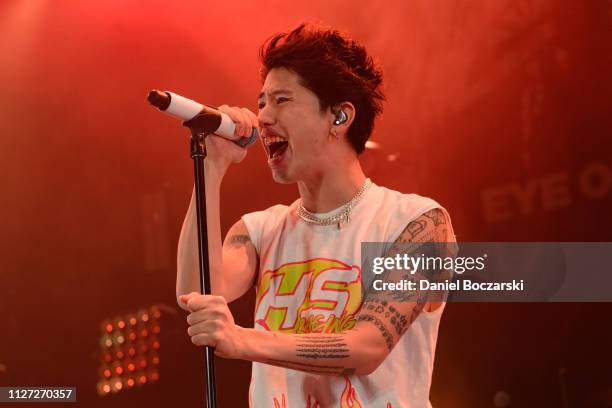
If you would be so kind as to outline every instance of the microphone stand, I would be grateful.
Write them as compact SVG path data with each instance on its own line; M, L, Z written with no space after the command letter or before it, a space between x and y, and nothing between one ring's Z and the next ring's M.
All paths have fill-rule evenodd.
M216 131L221 124L221 117L217 114L211 113L204 110L197 115L182 124L190 129L191 134L190 147L190 155L194 162L195 193L196 197L198 245L200 277L200 292L205 295L211 295L211 289L208 244L206 202L205 187L204 160L206 156L205 138ZM214 347L205 346L206 382L206 408L216 408L216 393L214 359ZM234 142L243 148L254 142L258 135L257 130L253 129L251 136Z
M200 285L201 293L207 295L211 294L207 225L204 162L206 156L205 141L206 136L214 132L218 128L217 120L211 117L209 121L206 114L200 114L191 120L183 123L191 130L190 153L194 163L195 193L196 199L198 244L199 253ZM216 408L216 393L214 359L214 348L206 345L205 350L206 400L206 408Z

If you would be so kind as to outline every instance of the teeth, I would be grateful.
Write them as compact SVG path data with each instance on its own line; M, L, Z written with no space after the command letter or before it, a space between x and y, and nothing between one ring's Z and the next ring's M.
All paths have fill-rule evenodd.
M280 137L276 136L273 136L269 137L264 137L264 142L266 146L268 146L273 143L286 141L286 140Z

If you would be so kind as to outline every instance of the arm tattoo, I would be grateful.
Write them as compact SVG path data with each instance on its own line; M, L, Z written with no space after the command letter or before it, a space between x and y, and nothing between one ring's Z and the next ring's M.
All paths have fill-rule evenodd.
M401 242L408 242L413 241L416 236L417 236L425 230L427 225L425 220L416 219L418 220L411 221L406 227L404 231L400 236Z
M424 216L432 220L434 225L436 227L442 224L446 224L445 216L444 215L441 209L437 208L435 209L434 209L424 213L423 216Z
M241 247L245 245L246 243L250 242L250 237L247 235L233 235L231 236L230 236L228 241L231 246L236 249Z
M383 337L385 341L387 348L391 351L395 343L391 334L386 327L382 321L377 317L373 315L369 314L362 314L356 319L359 321L367 321L371 322L376 326Z
M389 351L419 315L429 301L443 301L444 296L435 291L418 289L420 280L440 281L448 277L445 270L419 268L411 271L391 269L384 272L380 276L385 282L399 282L403 280L413 282L415 290L386 292L382 291L366 290L360 314L356 320L371 322L376 326L383 338ZM385 256L392 257L398 254L406 254L410 256L437 256L445 252L448 228L446 215L439 207L423 214L408 224ZM393 328L393 334L389 331Z
M318 360L319 359L337 359L350 357L348 347L343 336L327 336L323 337L308 335L301 335L297 338L296 347L296 356L308 359ZM321 374L336 375L351 375L355 373L356 369L337 365L328 365L314 364L275 359L267 359L267 363L287 368Z
M400 313L393 305L389 305L387 301L383 300L375 299L371 299L368 303L364 305L364 309L370 313L375 313L383 316L388 319L391 324L395 329L396 333L401 336L407 328L409 323L405 316Z
M349 350L343 338L339 336L335 336L331 338L327 337L305 336L300 336L297 341L296 356L311 359L320 359L345 358L349 356L348 354Z

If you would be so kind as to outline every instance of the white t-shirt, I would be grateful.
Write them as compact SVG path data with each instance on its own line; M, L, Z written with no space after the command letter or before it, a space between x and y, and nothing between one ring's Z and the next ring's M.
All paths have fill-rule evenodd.
M242 216L259 257L259 271L256 288L255 329L294 333L326 332L338 333L353 327L362 301L361 242L394 242L408 223L431 209L442 207L434 200L414 194L404 194L372 184L351 210L351 221L339 230L336 225L322 226L307 223L296 216L297 201L290 206L278 205ZM443 306L431 312L422 312L405 333L381 365L372 373L366 376L340 376L320 375L254 362L250 391L250 406L256 408L326 408L330 407L397 408L430 408L429 397L437 335ZM339 212L341 208L318 216L327 217Z

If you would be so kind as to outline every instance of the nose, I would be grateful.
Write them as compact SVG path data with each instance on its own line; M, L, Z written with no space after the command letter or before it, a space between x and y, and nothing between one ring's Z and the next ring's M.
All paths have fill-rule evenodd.
M274 125L276 121L276 115L274 109L269 105L271 104L266 104L263 108L259 109L257 118L258 116L259 127L262 128L269 126Z

